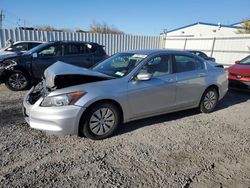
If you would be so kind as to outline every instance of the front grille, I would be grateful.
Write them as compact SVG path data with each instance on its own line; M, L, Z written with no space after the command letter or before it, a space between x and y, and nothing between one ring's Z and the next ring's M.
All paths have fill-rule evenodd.
M45 86L45 82L43 81L41 82L35 86L35 87L31 93L29 94L28 99L27 99L30 104L32 105L36 103L41 97L43 97L47 96L49 92L46 88Z
M237 76L241 76L241 78L250 78L250 75L245 75L239 74L229 73L230 75L236 77L237 79Z
M42 92L38 92L34 93L30 93L28 100L28 102L32 105L36 103L42 96Z

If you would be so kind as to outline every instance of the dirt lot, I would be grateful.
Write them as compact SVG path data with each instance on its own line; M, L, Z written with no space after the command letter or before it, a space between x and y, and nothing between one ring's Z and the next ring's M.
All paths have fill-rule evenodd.
M24 92L10 92L4 86L0 86L0 187L139 187L250 187L250 93L234 92L229 92L219 105L215 112L210 114L202 114L195 110L189 110L134 122L122 126L114 137L101 141L94 141L74 136L50 136L36 130L30 129L24 121L22 116L21 103Z

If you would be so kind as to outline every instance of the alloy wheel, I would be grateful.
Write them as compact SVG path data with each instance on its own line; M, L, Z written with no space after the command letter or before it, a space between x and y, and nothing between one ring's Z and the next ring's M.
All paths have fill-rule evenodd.
M23 74L19 73L15 73L11 75L10 76L8 80L10 86L16 89L22 89L26 87L28 82L26 78Z

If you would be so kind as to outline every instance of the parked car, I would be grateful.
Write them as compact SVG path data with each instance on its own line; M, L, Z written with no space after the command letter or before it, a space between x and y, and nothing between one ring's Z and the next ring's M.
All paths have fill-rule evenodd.
M60 41L61 42L52 42L44 43L30 50L23 54L14 57L8 58L1 62L0 63L0 82L4 83L10 89L14 91L24 90L30 87L31 85L36 83L41 80L41 78L45 69L57 61L63 61L77 66L84 67L88 68L101 61L107 58L107 55L102 46L96 43Z
M190 52L206 60L215 62L216 60L216 59L212 57L208 57L204 52L195 50L187 50Z
M17 42L16 42L12 44L11 43L9 44L5 47L1 49L0 50L0 60L4 58L6 58L14 55L14 56L19 53L23 53L45 42L37 41L19 41Z
M245 89L249 90L250 88L250 55L240 61L236 61L235 64L228 68L229 75L229 86L230 88L241 89Z
M143 118L191 108L199 108L201 112L208 113L213 111L218 101L226 94L228 87L227 73L223 69L215 68L201 58L187 52L180 51L158 50L138 50L116 54L100 63L90 69L79 68L62 62L57 62L44 71L45 79L27 93L23 102L25 119L31 127L37 129L56 134L76 134L83 135L92 139L103 139L109 136L115 131L119 124Z
M216 62L216 59L212 57L208 57L204 52L200 51L189 50L189 52L194 54L202 58L212 65L213 66L221 68L223 68L225 67L221 64Z

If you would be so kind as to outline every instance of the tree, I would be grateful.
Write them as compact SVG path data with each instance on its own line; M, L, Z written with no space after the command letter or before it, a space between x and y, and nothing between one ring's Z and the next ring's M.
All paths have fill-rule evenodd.
M113 26L109 26L106 22L103 22L102 24L95 21L94 20L90 26L90 30L89 32L97 33L108 34L126 34L122 31L121 31Z
M243 21L241 25L243 28L244 29L238 29L238 33L241 34L250 34L250 20L247 20Z
M37 29L41 31L49 31L47 32L51 31L64 32L69 32L72 30L63 28L61 29L57 29L51 26L47 25L39 25L41 26L36 26Z
M85 33L89 32L82 29L78 28L74 30L76 31L74 32Z

